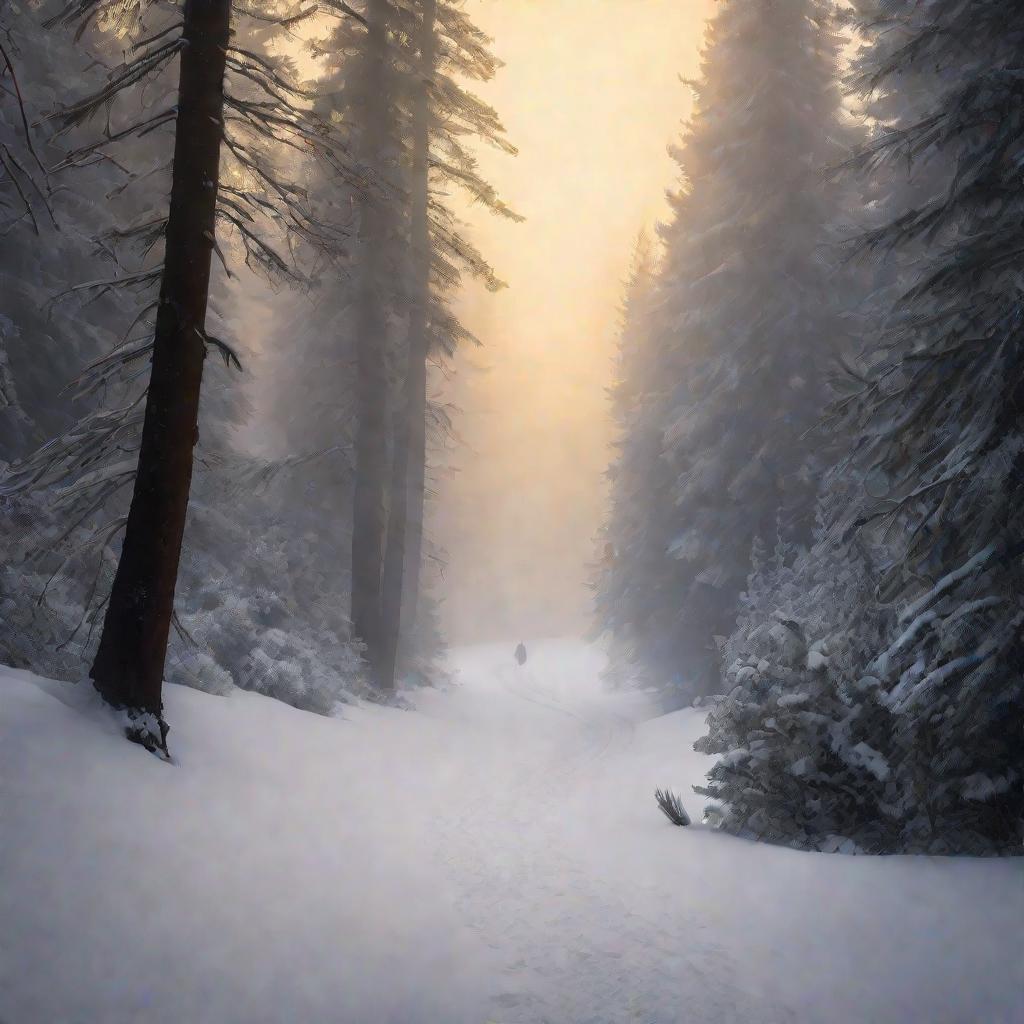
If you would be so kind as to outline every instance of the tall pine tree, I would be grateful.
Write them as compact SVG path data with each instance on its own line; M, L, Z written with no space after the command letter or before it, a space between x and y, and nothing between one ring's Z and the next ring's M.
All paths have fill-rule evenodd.
M890 221L862 240L869 252L917 254L927 244L877 343L874 363L849 407L860 438L853 462L873 474L875 499L852 526L880 548L879 595L897 611L886 644L864 668L891 717L894 736L890 759L903 847L936 849L1019 846L1024 826L1024 663L1022 586L1024 466L1024 346L1022 342L1019 277L1024 202L1018 189L1024 161L1024 16L1010 0L857 3L860 30L877 43L863 52L856 68L857 89L886 113L903 80L940 72L927 100L889 118L861 160L869 171L906 163L949 168L938 194L893 210Z
M390 492L391 499L382 576L381 613L383 634L381 675L392 685L395 678L403 629L408 633L418 598L423 518L423 481L426 465L428 332L433 262L430 233L430 184L431 84L437 68L437 0L423 0L411 40L417 77L412 91L410 127L411 135L409 237L411 270L408 301L409 308L405 364L397 403Z
M171 160L129 176L124 189L166 172L171 180L169 206L148 210L132 224L115 226L99 239L113 252L119 271L109 278L76 285L71 291L99 298L110 293L145 294L153 286L160 290L132 319L117 349L82 374L88 390L102 391L131 365L149 358L147 389L122 408L97 412L28 459L18 473L24 491L61 477L74 484L66 489L86 506L83 520L131 485L132 499L124 521L101 527L103 548L123 524L124 536L91 675L105 701L128 712L128 735L152 749L165 750L166 725L161 716L163 675L191 483L204 361L209 349L237 363L232 347L207 330L213 253L226 263L225 251L217 244L218 224L234 237L247 262L283 279L302 279L292 262L278 252L264 229L283 230L295 245L319 251L333 247L335 231L307 209L302 192L278 175L272 151L284 144L340 165L341 152L327 125L306 109L307 94L266 58L232 38L232 4L226 0L186 0L180 12L154 0L132 5L119 0L85 0L62 7L50 23L117 32L132 40L126 59L97 91L58 110L52 117L65 133L79 133L101 110L107 113L107 130L68 152L62 168L86 166L108 157L112 146L138 147L145 137L170 129L175 140ZM246 179L248 188L219 183L224 158ZM162 248L162 261L153 267L148 254ZM142 113L137 115L127 100L138 99ZM166 79L176 64L176 86ZM137 463L123 457L138 450Z
M826 0L724 2L709 29L694 113L676 153L685 183L674 203L674 219L664 232L666 250L650 322L654 376L660 388L639 420L650 444L659 433L663 465L651 461L648 486L635 488L635 500L655 503L667 537L650 530L640 547L618 551L618 559L647 560L656 608L643 610L622 627L648 633L642 615L659 633L639 655L655 679L691 697L717 688L721 645L733 629L755 538L808 541L813 520L816 468L807 434L825 404L824 370L843 336L829 251L835 202L822 170L848 153L838 82L838 42ZM665 546L652 557L651 543Z
M481 280L491 291L504 287L485 259L463 233L446 197L454 189L497 216L520 220L482 176L468 143L489 145L510 155L514 153L496 112L467 90L466 82L491 80L500 65L489 49L490 41L457 4L447 0L419 0L408 9L412 16L406 39L411 51L406 64L413 69L406 88L410 193L409 236L410 281L407 299L407 331L396 399L395 434L382 604L386 677L392 681L412 643L421 606L425 601L423 579L425 506L427 493L428 445L433 427L446 430L445 414L431 405L428 393L429 363L450 357L458 345L476 342L450 309L450 298L467 274Z
M352 311L356 345L356 391L355 466L351 553L351 616L354 634L366 645L368 665L379 686L388 688L384 678L384 635L382 623L382 570L386 543L389 452L389 315L396 286L400 295L405 283L405 253L392 257L402 229L402 213L397 205L364 192L358 205L357 288ZM396 21L395 10L388 0L366 0L365 31L355 68L346 66L347 86L351 91L354 129L350 134L358 160L377 177L400 189L404 184L400 176L402 142L397 110L398 79L392 52Z
M100 644L89 675L108 704L143 714L132 735L148 746L166 747L162 710L162 682L192 474L193 448L198 438L199 397L207 343L206 320L215 234L224 105L224 79L231 25L231 0L186 0L180 39L180 67L170 205L164 229L165 251L137 473L121 553L106 612Z
M324 108L340 125L352 152L381 193L352 200L353 227L358 239L350 250L347 272L323 284L322 329L304 339L328 368L339 401L331 422L337 423L339 441L352 440L351 614L353 634L365 643L367 664L380 690L393 690L401 641L410 634L419 601L427 454L433 410L428 399L428 362L446 358L458 344L475 341L447 307L447 297L468 273L492 288L501 287L490 266L463 232L447 197L450 189L460 190L498 215L513 216L480 174L468 143L481 142L512 153L496 113L467 90L466 82L490 80L498 68L486 38L456 3L445 0L367 0L354 6L363 21L343 23L329 39L316 43L313 52L327 61ZM354 369L358 380L354 396L343 380Z
M944 853L1018 852L1024 829L1021 628L1021 432L1018 416L1024 370L1019 341L1020 166L1024 22L1008 2L861 2L853 5L853 21L862 43L854 62L851 84L875 123L873 138L856 160L866 192L880 198L859 246L874 262L883 285L868 302L866 351L851 369L831 422L855 443L827 477L819 542L792 567L762 567L753 581L741 625L730 645L729 697L712 712L701 749L721 756L702 791L720 801L716 813L725 827L811 848Z
M653 245L645 233L637 241L624 300L615 371L610 396L616 426L615 457L607 473L611 484L609 514L599 539L603 547L597 584L597 628L611 639L609 675L615 685L660 680L672 673L674 621L671 563L666 557L674 516L668 496L671 484L669 466L663 455L661 419L665 389L651 323L657 270Z

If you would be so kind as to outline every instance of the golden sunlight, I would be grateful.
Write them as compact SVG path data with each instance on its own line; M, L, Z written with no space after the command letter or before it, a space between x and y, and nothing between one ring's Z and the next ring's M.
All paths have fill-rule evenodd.
M472 234L510 288L497 295L469 288L459 310L484 347L459 355L457 378L444 394L459 407L458 430L462 444L451 458L454 470L436 485L443 495L433 532L447 552L446 619L452 642L490 636L561 634L581 630L587 622L585 581L605 500L603 478L610 442L606 399L622 289L636 235L666 215L665 192L677 184L676 166L666 152L690 110L691 94L680 78L696 75L705 24L715 0L469 0L468 12L496 40L494 49L507 66L480 93L498 109L519 152L517 159L485 151L480 159L487 176L526 222L513 225L471 208L465 212Z

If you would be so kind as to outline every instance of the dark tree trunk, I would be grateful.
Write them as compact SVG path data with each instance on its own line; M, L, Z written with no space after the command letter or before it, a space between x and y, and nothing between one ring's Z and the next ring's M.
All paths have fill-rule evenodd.
M386 521L385 500L388 464L386 324L380 287L386 268L384 254L385 218L374 197L364 196L361 204L360 235L362 252L361 285L356 307L357 419L355 438L355 478L353 503L351 620L354 634L365 643L367 662L376 685L385 690L391 685L383 675L382 582ZM379 171L390 104L387 94L387 3L375 0L368 5L367 57L369 65L363 102L364 132L364 160Z
M165 258L138 469L120 557L105 618L100 644L90 675L103 698L113 706L152 715L159 725L159 736L150 725L140 724L131 736L152 749L165 747L166 726L162 722L162 681L193 466L193 448L198 438L198 411L205 350L205 334L222 138L223 81L231 18L231 0L185 0L183 36L187 45L181 52L178 109Z
M426 403L426 350L424 354L423 395L422 408L411 424L408 484L408 511L405 550L406 579L404 589L403 613L406 634L410 635L415 627L421 596L421 573L423 561L423 547L427 454Z
M411 245L414 268L402 408L396 422L386 556L384 565L382 626L384 633L381 674L390 686L394 684L402 635L411 633L418 596L423 516L423 488L426 453L426 394L429 341L428 330L432 255L429 226L429 166L430 108L429 84L435 71L436 49L436 0L424 0L419 48L421 81L414 100L411 229Z

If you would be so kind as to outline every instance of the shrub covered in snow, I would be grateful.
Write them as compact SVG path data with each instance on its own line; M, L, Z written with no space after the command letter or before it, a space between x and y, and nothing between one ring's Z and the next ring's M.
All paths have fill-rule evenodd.
M344 575L318 555L314 540L272 517L264 502L255 499L249 508L228 515L223 484L205 475L198 482L189 523L189 546L181 568L179 584L179 618L184 634L174 640L168 660L167 679L218 691L224 686L226 671L233 685L265 694L307 710L328 713L336 703L365 692L360 656L361 648L349 640L350 628L345 611Z
M854 622L836 621L846 608L860 606L868 586L863 564L855 561L825 566L814 556L779 547L772 558L756 564L736 632L727 646L726 693L708 714L709 733L696 744L698 750L720 756L700 792L715 799L708 818L728 830L772 841L819 849L851 837L863 849L890 849L898 839L899 825L888 813L887 800L895 796L888 762L890 722L874 688L863 680L860 668L885 615L865 612Z
M824 538L811 552L780 551L755 567L738 626L727 647L726 693L710 710L707 735L696 743L697 750L720 756L699 792L714 799L708 819L729 831L810 849L875 852L984 853L1019 850L1022 834L1019 744L1022 721L1018 691L1006 685L1012 630L1000 630L992 592L1007 592L998 575L1007 568L991 555L988 574L978 564L943 580L901 610L880 603L866 557ZM965 632L974 638L975 653L949 657L965 640Z
M269 519L266 509L257 500L231 516L202 502L217 495L217 487L200 480L190 514L187 548L179 579L175 625L166 670L167 680L223 695L235 687L253 690L308 710L328 714L336 704L366 693L359 645L352 643L340 593L328 587L329 567L292 549L303 541ZM86 675L102 612L97 596L106 592L115 567L113 550L92 540L91 520L61 539L67 524L49 506L47 493L0 499L0 662L51 677L78 680ZM319 601L309 596L319 590Z

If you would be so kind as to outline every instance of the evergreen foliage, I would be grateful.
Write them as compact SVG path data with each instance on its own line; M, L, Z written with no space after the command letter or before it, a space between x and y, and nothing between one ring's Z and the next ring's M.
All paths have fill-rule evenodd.
M732 631L755 537L809 541L820 462L806 436L826 405L825 367L843 349L842 284L833 273L832 230L839 190L825 182L823 168L848 155L849 131L844 126L837 76L839 40L831 23L829 5L815 0L724 4L710 25L693 115L676 153L685 183L673 200L674 220L662 233L665 249L654 295L644 301L645 310L627 327L620 403L632 404L613 474L613 511L609 537L619 568L607 578L607 602L618 606L605 622L615 645L639 653L644 677L687 698L717 689L721 643Z
M596 592L598 630L611 635L608 676L615 685L655 682L658 672L648 673L647 666L671 665L673 625L670 562L665 558L674 517L663 499L670 489L669 466L662 456L661 432L658 422L660 384L649 331L656 270L653 246L643 233L638 239L623 306L618 354L610 397L617 433L615 458L607 473L611 484L609 513L601 538L604 550Z
M610 679L711 707L698 749L717 758L703 787L711 823L737 834L822 852L1019 853L1024 835L1024 427L1024 361L1019 272L1024 216L1024 20L1011 0L849 0L841 6L855 41L844 102L838 86L844 50L831 0L723 0L709 26L694 111L674 152L683 178L657 248L641 235L626 290L611 402L617 437L597 594L598 630L610 639ZM392 694L396 678L437 679L440 630L423 552L430 456L450 433L449 411L432 402L430 375L473 339L453 309L465 275L503 287L454 214L454 190L500 217L516 218L479 171L472 148L481 143L512 153L497 114L468 88L495 75L499 63L459 0L373 0L217 5L202 9L154 0L78 0L43 12L33 1L9 0L0 22L0 661L58 678L81 679L128 546L120 538L136 498L173 490L174 530L149 508L155 543L135 543L136 572L117 618L150 669L164 657L160 630L137 628L157 576L170 652L143 700L107 696L144 744L164 747L159 691L163 678L223 694L238 685L325 715L353 696ZM321 80L305 84L276 44L297 23L310 24ZM200 371L207 353L221 369L255 365L263 375L241 385ZM675 825L690 823L678 795L658 789L657 804ZM148 402L160 448L139 477ZM189 224L172 260L170 187ZM190 178L170 156L176 134L193 147ZM239 325L259 321L272 346L249 345ZM174 358L188 361L156 383L159 350ZM176 259L176 301L155 293ZM116 662L131 645L116 638L107 653Z
M439 362L472 338L447 306L465 271L501 286L448 207L448 187L462 188L500 215L511 215L477 171L470 143L480 139L511 152L495 113L466 90L466 82L489 79L498 67L483 36L455 3L438 6L438 70L427 80L415 73L417 3L386 3L391 25L382 69L389 81L394 129L384 160L369 160L360 142L366 95L365 3L329 5L342 19L316 21L332 35L313 41L313 56L326 58L324 78L303 84L276 44L294 23L311 24L303 5L246 5L237 18L229 69L228 151L218 213L223 234L214 260L229 272L213 280L210 338L217 364L204 375L200 434L166 670L166 679L221 693L237 684L321 713L367 689L362 647L348 622L355 416L353 303L366 264L359 219L365 199L390 226L374 293L385 316L386 427L397 407L409 312L408 180L414 96L428 90L431 146L429 352ZM0 596L5 612L0 644L6 661L61 678L78 679L95 643L133 478L130 455L109 456L137 445L153 315L143 304L158 275L163 226L150 213L168 184L167 112L175 85L167 64L150 67L147 47L128 44L168 29L158 42L173 41L172 6L156 3L139 10L150 22L98 20L88 38L93 67L59 27L44 31L34 10L5 6L5 39L37 127L33 138L50 176L18 190L0 179L9 243L0 248L3 405L0 409L0 460L8 465L0 509L5 524ZM443 676L435 602L425 593L403 640L403 671L420 683ZM5 89L0 107L1 142L31 170L21 114ZM110 92L112 126L143 125L137 133L96 134L91 100L71 102L70 81L77 97ZM448 430L447 411L430 404L424 418L433 444ZM249 345L243 328L260 320L271 347ZM249 373L232 381L222 370L239 358ZM73 121L46 121L43 115L70 107ZM66 122L69 132L54 140L46 129ZM117 161L104 153L117 143ZM29 243L38 231L47 244Z
M5 481L2 513L18 530L5 532L5 564L1 594L7 614L2 642L8 661L64 678L80 678L110 586L138 442L153 323L147 293L157 280L164 224L151 210L167 183L166 110L173 84L163 71L175 48L151 55L154 39L128 50L113 28L145 36L143 23L100 21L90 43L96 63L73 78L81 100L69 103L67 71L87 63L59 30L44 31L30 12L15 10L21 77L36 113L58 112L47 124L63 124L66 135L38 143L57 187L52 200L57 226L53 245L25 247L36 263L5 247L11 268L3 290L5 365L14 367L21 408L31 410L31 424L10 439L0 457L13 464ZM271 465L233 451L229 431L246 414L238 391L226 390L213 376L200 399L204 418L196 464L210 479L195 486L190 517L207 520L201 543L187 545L167 677L220 691L230 680L318 710L329 710L336 700L360 689L358 654L327 619L309 623L300 580L272 584L263 577L296 646L309 649L324 671L306 673L301 686L287 673L280 643L274 653L275 672L257 655L265 645L258 612L245 621L239 607L263 605L243 588L268 568L268 551L252 538L271 535L272 504L250 493L246 523L217 511L268 474L291 468L286 460ZM279 171L284 138L309 133L304 152L332 159L330 134L317 136L307 113L288 114L283 97L303 92L261 56L253 33L242 32L228 58L236 81L228 101L231 158L218 212L226 232L215 252L222 263L248 264L276 281L303 283L303 258L327 256L337 237L329 223ZM231 304L230 271L216 284L207 343L226 362L237 362L233 346L222 341ZM108 108L108 132L90 134L98 96ZM175 32L164 5L147 7L164 37ZM59 394L69 378L74 378L75 404ZM248 672L239 646L263 668ZM258 102L273 91L276 115ZM278 240L286 240L293 264L282 258ZM53 441L33 451L41 439L57 434ZM120 145L119 161L104 151ZM236 189L231 173L249 183ZM54 351L40 360L40 343ZM202 613L201 629L187 621Z
M425 4L391 0L385 3L352 5L359 18L339 22L329 36L313 40L310 53L325 63L317 109L335 125L366 174L385 189L372 207L362 200L359 188L317 167L310 168L309 191L345 211L350 238L344 260L324 266L315 285L313 314L296 302L286 302L277 317L283 327L300 316L303 322L294 345L273 355L271 402L285 425L281 441L291 451L332 450L309 494L316 515L330 515L340 534L336 537L321 531L316 546L330 555L349 591L338 596L347 608L352 587L362 589L373 619L383 608L379 589L392 508L397 508L396 443L416 418L432 452L444 442L448 429L446 412L425 396L409 417L406 383L412 345L433 365L443 368L458 346L477 342L449 307L466 274L495 290L504 286L458 222L450 195L458 190L500 217L516 217L479 173L471 145L479 142L513 154L496 112L469 91L469 83L490 81L499 67L484 36L457 2L437 2L431 27L436 53L432 75L420 71ZM427 566L421 585L423 507L427 494L427 444L412 444L408 470L407 581L400 670L422 676L440 647L429 604L434 575ZM424 253L413 243L415 139L422 118L426 118L428 244ZM355 472L360 450L376 481L372 508L353 535L351 513L338 517L337 510L356 506L355 482L368 474ZM384 35L370 48L369 14L381 20ZM356 584L351 575L352 555L369 556ZM425 323L418 327L423 276L427 286ZM370 383L358 385L360 366L373 371Z
M861 676L865 653L885 634L886 614L876 606L868 566L853 552L829 558L827 541L808 552L780 546L769 557L758 551L737 625L725 651L724 695L714 702L708 717L708 734L697 742L696 749L719 757L699 792L715 801L707 813L710 821L731 831L761 839L815 849L880 851L893 848L899 831L890 809L896 795L889 760L892 749L891 723L875 689Z
M703 792L721 801L714 815L727 829L812 848L943 853L1019 852L1024 829L1021 627L1021 471L1019 301L1015 264L1020 242L1021 91L1024 31L1005 2L858 3L854 22L864 42L854 66L853 85L880 123L854 165L888 194L883 216L859 240L863 253L888 257L899 272L876 296L866 321L876 329L834 410L834 425L855 438L851 450L830 475L823 499L823 527L812 551L756 568L727 660L727 695L712 713L700 749L721 755ZM931 80L931 91L911 90L902 104L902 83ZM899 168L910 168L909 185L891 189Z
M671 790L662 790L658 788L655 794L656 802L663 813L673 825L681 827L688 826L691 822L690 818L684 808L680 797Z

